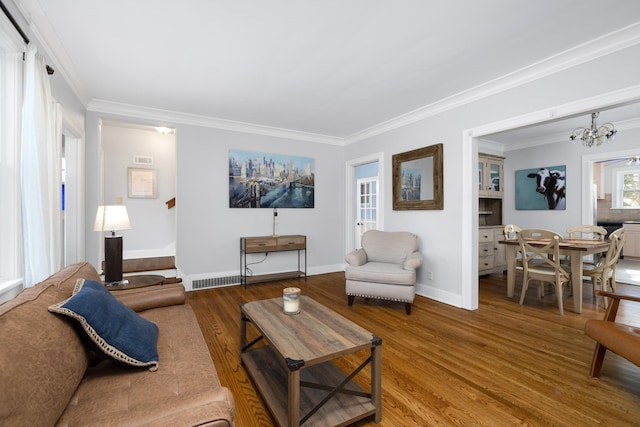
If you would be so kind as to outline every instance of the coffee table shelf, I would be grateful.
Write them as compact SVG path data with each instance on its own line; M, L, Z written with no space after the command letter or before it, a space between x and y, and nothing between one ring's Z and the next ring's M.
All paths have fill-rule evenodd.
M287 379L288 370L269 345L242 353L242 360L254 383L279 426L288 426ZM350 395L338 393L332 398L302 425L325 426L340 426L347 425L376 413L376 409L369 397ZM348 376L330 361L301 370L301 383L308 382L338 385ZM327 395L328 391L300 386L300 415L305 416L319 402ZM352 381L344 388L362 393L365 392Z
M241 304L240 346L241 350L241 361L268 408L279 426L345 426L370 416L377 424L381 419L381 358L382 340L370 332L303 294L300 298L300 313L292 316L284 313L282 297ZM352 373L345 373L332 362L336 359L365 349L370 353ZM352 380L365 368L370 369L370 390L363 390ZM259 337L248 343L247 330L249 324Z

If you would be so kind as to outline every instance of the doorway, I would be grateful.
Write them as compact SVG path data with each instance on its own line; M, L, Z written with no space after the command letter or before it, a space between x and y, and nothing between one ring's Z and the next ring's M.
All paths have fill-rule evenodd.
M360 239L363 233L370 229L383 229L384 174L383 169L383 153L377 153L349 161L346 165L346 201L346 253L350 252L360 247Z
M356 248L361 247L361 240L362 236L366 231L378 229L378 189L379 185L378 172L378 161L363 165L356 166L356 223L354 228L355 232L354 238Z
M123 257L127 259L176 255L177 223L177 209L171 201L176 198L177 179L176 135L173 129L155 127L151 125L109 120L102 120L101 137L104 155L103 160L104 175L103 198L100 204L109 205L125 205L132 228L120 232L123 237ZM140 177L144 181L135 181ZM101 244L100 251L104 248Z

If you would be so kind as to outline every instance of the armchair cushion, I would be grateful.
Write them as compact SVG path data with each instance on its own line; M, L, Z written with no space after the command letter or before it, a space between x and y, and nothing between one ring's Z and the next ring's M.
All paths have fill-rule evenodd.
M366 253L368 262L379 262L397 264L402 265L410 254L415 253L418 249L418 243L415 235L408 232L387 232L376 230L369 230L362 236L362 248Z
M351 266L345 270L345 279L350 280L369 282L413 286L416 280L416 274L415 269L408 270L404 269L402 264L395 264L376 262L370 262L359 266Z
M347 254L345 259L347 263L351 266L361 266L367 262L367 255L365 251L361 248Z

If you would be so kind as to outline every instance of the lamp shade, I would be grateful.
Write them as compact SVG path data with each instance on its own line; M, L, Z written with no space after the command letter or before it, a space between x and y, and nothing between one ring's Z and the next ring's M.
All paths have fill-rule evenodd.
M94 225L94 231L110 231L131 229L131 226L125 205L108 205L106 206L99 206L98 208Z

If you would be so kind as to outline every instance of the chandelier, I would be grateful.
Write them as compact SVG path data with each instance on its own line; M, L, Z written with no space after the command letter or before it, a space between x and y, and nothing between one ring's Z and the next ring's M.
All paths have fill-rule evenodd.
M611 123L606 123L598 127L596 124L596 119L599 115L599 112L595 112L590 115L592 119L590 128L579 127L573 130L572 134L570 135L570 139L575 142L577 137L581 140L583 145L589 147L601 145L604 141L611 142L615 137L617 131Z

